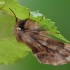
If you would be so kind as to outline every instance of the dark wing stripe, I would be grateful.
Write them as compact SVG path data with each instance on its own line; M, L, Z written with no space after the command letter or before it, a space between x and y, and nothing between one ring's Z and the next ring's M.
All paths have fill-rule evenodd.
M32 35L31 34L32 39L34 39L40 46L37 47L41 48L46 50L40 51L38 52L43 52L44 51L49 52L48 49L54 52L50 47L49 49L47 45L43 45L39 40L43 40L41 39L39 39Z

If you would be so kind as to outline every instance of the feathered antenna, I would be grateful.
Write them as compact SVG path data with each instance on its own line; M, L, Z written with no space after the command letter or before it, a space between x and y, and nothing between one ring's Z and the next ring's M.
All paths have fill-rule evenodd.
M12 9L9 8L12 12L14 15L16 19L16 23L17 23L18 19L15 14L12 10Z

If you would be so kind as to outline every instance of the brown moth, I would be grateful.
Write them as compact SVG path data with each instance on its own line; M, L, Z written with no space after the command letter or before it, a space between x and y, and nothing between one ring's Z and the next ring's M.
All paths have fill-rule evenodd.
M65 64L69 62L70 62L70 44L67 44L53 39L48 37L47 35L46 37L46 33L47 31L46 30L42 30L39 25L39 23L37 23L34 21L28 18L28 19L18 21L17 17L15 15L16 18L16 23L13 30L16 38L18 42L25 43L32 51L34 55L38 60L39 61L44 64L45 64L60 65ZM13 13L15 16L14 12L10 9Z

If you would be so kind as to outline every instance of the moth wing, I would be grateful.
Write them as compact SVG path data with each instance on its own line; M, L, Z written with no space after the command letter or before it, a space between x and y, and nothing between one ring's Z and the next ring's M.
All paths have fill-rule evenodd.
M70 62L70 44L65 44L61 42L54 40L50 38L45 37L37 34L38 35L34 35L30 36L33 37L35 41L36 45L32 46L34 47L33 50L38 52L33 52L35 56L38 60L40 62L44 64L48 64L57 65L67 64L66 63ZM49 41L49 42L48 43L48 41ZM35 49L34 50L34 48L35 48Z
M40 52L34 55L37 57L37 58L41 63L46 64L59 65L66 64L68 62L65 57L58 52L53 53L55 54L51 53L44 52Z

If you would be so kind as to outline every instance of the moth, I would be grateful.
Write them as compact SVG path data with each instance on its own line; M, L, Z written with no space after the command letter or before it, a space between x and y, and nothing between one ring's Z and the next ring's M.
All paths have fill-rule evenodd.
M70 44L64 43L51 38L46 35L46 32L48 34L47 30L42 30L40 27L39 23L34 21L35 20L32 20L28 18L24 20L18 20L18 19L12 10L10 9L13 13L16 18L16 25L15 23L13 31L17 41L23 43L25 43L32 51L32 52L36 58L37 58L39 62L45 64L60 65L65 64L69 62L70 62Z

